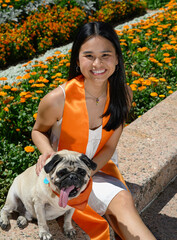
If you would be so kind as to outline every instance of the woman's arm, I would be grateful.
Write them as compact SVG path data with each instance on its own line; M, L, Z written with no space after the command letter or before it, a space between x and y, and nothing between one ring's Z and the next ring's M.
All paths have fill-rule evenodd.
M60 88L56 88L58 89L53 90L42 99L39 105L38 111L37 118L32 131L32 139L34 143L42 154L39 158L37 166L37 173L39 173L41 169L44 165L47 158L51 156L54 152L50 143L49 139L49 135L48 133L49 131L56 121L61 119L63 111L64 105L64 97L63 92Z

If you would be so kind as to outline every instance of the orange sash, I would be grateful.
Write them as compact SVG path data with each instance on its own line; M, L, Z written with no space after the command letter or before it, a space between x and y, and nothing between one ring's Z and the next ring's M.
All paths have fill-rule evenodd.
M76 151L85 154L88 141L89 131L89 120L85 98L84 77L81 75L67 82L65 89L66 96L65 101L61 130L60 139L59 143L58 150L66 149ZM98 214L87 204L87 205L83 212L76 209L73 216L73 220L90 236L91 240L109 240L109 226L106 220ZM107 164L101 169L104 173L108 174L117 178L126 186L125 182L120 172L114 163L110 159ZM110 137L114 131L108 131L102 129L102 137L95 156L101 150ZM107 94L107 100L105 106L104 113L107 108L109 103L109 88ZM102 126L105 126L110 116L103 118Z

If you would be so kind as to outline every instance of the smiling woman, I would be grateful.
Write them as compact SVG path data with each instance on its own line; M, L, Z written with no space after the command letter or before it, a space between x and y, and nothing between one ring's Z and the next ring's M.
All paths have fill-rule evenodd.
M91 239L97 238L106 240L110 239L108 225L100 216L105 215L116 233L120 235L122 239L131 239L127 236L138 236L143 239L154 240L154 238L141 220L134 205L132 197L120 172L117 166L117 157L114 153L123 129L123 125L131 105L132 95L130 88L125 83L125 72L122 54L119 40L115 31L109 24L101 22L94 22L83 25L79 31L74 41L71 53L71 60L69 76L69 81L52 91L43 98L39 105L37 118L32 133L32 139L42 154L38 159L37 168L37 175L44 165L47 157L52 155L55 151L65 149L84 153L88 157L97 164L97 168L92 171L93 184L91 193L88 200L89 207L81 214L75 210L74 220L78 224L90 235ZM90 231L95 225L95 221L93 221L93 215L96 220L97 224L101 224L97 231ZM50 139L55 139L57 149L53 149L53 143ZM87 221L91 223L83 226L83 222L87 223ZM120 220L126 229L121 227ZM52 132L52 138L49 132ZM127 218L129 220L127 226ZM138 224L135 228L134 224ZM70 194L66 193L67 197Z

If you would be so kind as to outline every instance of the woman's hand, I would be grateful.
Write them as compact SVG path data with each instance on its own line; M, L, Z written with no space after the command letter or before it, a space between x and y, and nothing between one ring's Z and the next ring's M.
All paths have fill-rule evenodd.
M55 152L52 152L48 153L44 153L41 155L40 155L36 165L36 174L39 175L41 171L41 170L44 166L46 162L47 159L55 154Z

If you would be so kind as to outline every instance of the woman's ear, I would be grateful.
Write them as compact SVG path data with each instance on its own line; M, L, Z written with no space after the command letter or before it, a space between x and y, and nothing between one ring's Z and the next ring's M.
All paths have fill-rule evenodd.
M78 58L76 62L78 67L80 67L80 64Z

